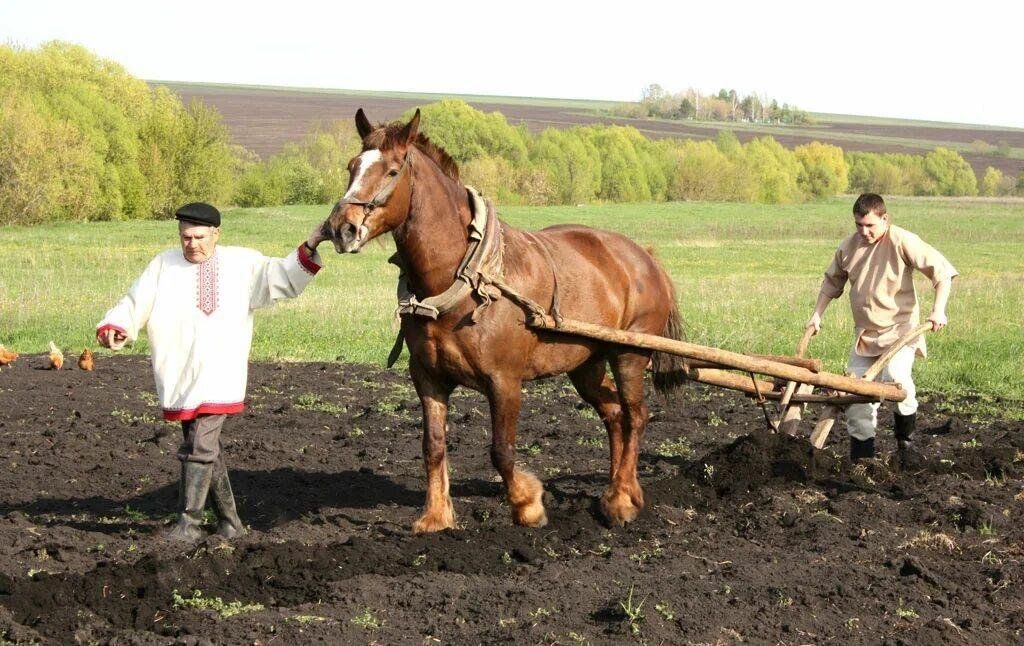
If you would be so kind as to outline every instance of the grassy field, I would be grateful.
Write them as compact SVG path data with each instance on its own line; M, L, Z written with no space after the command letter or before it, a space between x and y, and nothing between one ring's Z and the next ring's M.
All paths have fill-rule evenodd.
M688 203L502 208L503 219L518 227L537 228L567 221L618 230L655 249L677 284L691 341L733 350L772 353L791 353L814 303L822 273L839 241L852 230L848 197L820 203L790 206ZM1024 246L1024 204L963 200L921 200L893 198L889 206L896 220L944 252L960 271L949 306L950 328L929 337L930 358L917 366L920 390L974 402L976 408L1024 418L1024 381L1020 365L1024 350L1024 272L1019 252ZM75 353L95 344L92 330L105 311L119 298L156 252L176 244L175 222L138 222L61 224L0 229L0 343L25 354L42 353L51 339ZM257 314L253 356L257 360L335 360L383 363L391 344L396 269L385 264L394 244L388 239L355 256L337 256L324 247L326 267L302 297ZM323 206L233 210L226 213L221 244L252 246L268 254L282 255L293 249L329 210ZM829 307L822 334L811 342L811 354L825 359L828 370L841 372L853 334L846 296ZM923 276L917 281L924 313L929 311L933 291ZM146 353L144 340L128 351Z

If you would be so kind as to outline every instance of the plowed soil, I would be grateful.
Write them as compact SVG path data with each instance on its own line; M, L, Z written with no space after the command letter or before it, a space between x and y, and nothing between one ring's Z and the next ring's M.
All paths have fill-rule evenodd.
M970 403L929 398L920 411L921 468L900 471L892 461L891 413L883 408L879 459L850 466L844 433L834 433L826 450L814 453L804 439L765 433L762 411L733 393L694 386L667 403L655 397L641 464L648 508L624 529L605 526L596 503L607 481L606 442L601 424L561 378L527 386L518 438L521 462L544 480L550 525L540 530L514 527L489 461L487 402L474 392L456 392L449 437L452 490L460 528L436 535L416 536L409 531L424 496L418 401L405 373L343 364L255 364L250 374L250 407L226 424L224 443L242 518L251 527L248 535L227 545L213 538L189 549L164 543L158 536L174 519L179 427L159 421L147 358L100 356L96 372L41 370L42 358L27 356L0 373L0 642L159 644L170 643L561 643L958 643L1019 644L1024 636L1022 485L1024 423L972 419Z

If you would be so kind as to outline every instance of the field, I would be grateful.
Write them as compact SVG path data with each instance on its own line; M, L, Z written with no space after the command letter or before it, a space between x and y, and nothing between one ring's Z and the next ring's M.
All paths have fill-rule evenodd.
M500 213L510 224L533 229L567 221L616 229L654 249L676 283L691 340L732 350L773 353L791 353L812 309L823 273L837 244L852 229L848 197L825 202L790 206L685 203L503 208ZM1024 401L1024 381L1015 359L1024 353L1019 311L1024 295L1018 252L1024 242L1024 203L894 198L889 206L896 220L944 252L960 272L949 307L951 327L930 339L935 361L919 362L918 373L927 390L981 399L982 403L1021 416L1001 400ZM6 261L0 271L0 310L5 324L0 342L23 352L42 352L51 339L70 349L92 343L94 324L124 292L152 256L174 242L174 222L140 221L127 223L67 223L0 230L0 252ZM356 256L338 256L324 248L326 267L303 297L259 314L252 356L259 360L340 360L382 364L394 339L392 320L397 269L385 263L394 246L389 239ZM329 211L321 206L228 211L221 243L255 247L268 254L282 255L294 248ZM811 352L840 373L845 363L851 326L847 300L837 301L828 309L823 333L811 343ZM918 288L926 313L931 301L931 286L919 276ZM134 351L147 352L144 341Z
M474 392L456 392L449 442L458 531L416 537L408 530L423 501L418 402L405 371L380 368L390 345L395 273L386 263L390 241L355 256L334 256L301 298L257 315L248 411L229 422L223 440L248 537L225 546L214 539L184 552L157 539L175 506L178 428L158 420L144 341L120 356L99 352L96 372L42 370L42 350L51 338L75 354L91 341L93 326L155 252L174 243L174 222L64 224L0 230L0 341L24 356L0 374L0 441L6 449L0 483L0 642L163 643L674 643L1019 643L1023 633L1024 402L1021 265L1024 219L1020 202L893 199L895 219L941 249L963 274L954 285L948 330L929 337L931 359L918 365L922 469L902 473L888 458L893 449L889 408L883 408L880 460L850 467L844 433L834 432L824 451L812 453L804 439L765 434L761 411L739 395L695 386L668 402L651 396L653 416L640 461L648 508L626 529L604 525L596 502L607 481L607 443L600 422L561 378L527 387L517 444L521 462L545 481L550 525L542 530L514 528L490 464L486 400ZM849 198L808 205L654 204L501 209L508 223L533 228L570 220L617 229L654 248L676 282L691 340L734 350L790 353L835 246L850 229ZM222 241L281 255L298 244L328 209L314 206L227 212ZM840 372L851 332L848 307L834 302L810 351ZM927 310L931 286L918 283Z
M656 139L667 137L701 139L715 138L720 129L732 129L743 143L757 136L770 135L788 148L818 140L834 144L846 150L922 154L940 146L954 149L962 154L980 176L989 165L997 168L1008 176L1015 177L1024 169L1024 129L826 114L813 114L816 124L807 126L770 126L754 124L628 119L611 117L601 114L613 105L609 102L513 97L456 96L485 111L500 111L512 124L525 124L530 131L537 132L549 127L565 128L580 124L601 123L634 126L649 137ZM357 109L362 106L373 121L397 119L406 109L447 98L443 95L313 89L292 89L272 87L162 83L173 89L186 101L197 97L220 111L236 142L264 157L279 151L286 142L300 140L315 124L352 119ZM994 147L1002 142L1009 146L1008 156L981 153L970 145L979 141Z

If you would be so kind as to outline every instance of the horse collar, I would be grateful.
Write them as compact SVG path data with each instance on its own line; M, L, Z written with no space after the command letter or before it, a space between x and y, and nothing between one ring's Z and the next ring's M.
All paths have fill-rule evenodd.
M473 314L473 321L477 319L479 312L499 295L489 284L502 273L501 244L501 227L491 205L473 187L466 187L473 215L469 228L469 245L466 253L456 272L452 285L440 294L420 300L410 291L403 261L397 252L388 261L400 267L400 273L397 293L398 301L397 316L410 314L435 319L453 309L474 291L483 298L483 302Z

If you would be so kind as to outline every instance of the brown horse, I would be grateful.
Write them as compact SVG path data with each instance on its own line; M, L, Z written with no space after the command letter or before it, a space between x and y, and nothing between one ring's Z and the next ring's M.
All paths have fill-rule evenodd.
M515 523L538 528L546 523L542 483L532 474L515 468L515 445L523 381L567 373L582 398L596 409L608 432L610 451L610 482L600 502L608 521L618 525L634 520L645 504L637 473L638 452L649 415L642 382L651 352L528 328L524 309L508 298L497 297L492 303L475 291L435 319L407 313L400 324L411 354L410 373L423 408L423 451L427 475L426 511L412 526L415 532L433 532L456 526L450 494L446 453L447 412L450 393L459 385L483 392L490 405L492 434L491 461L503 479ZM362 152L349 162L350 182L346 195L335 207L325 225L339 253L355 253L370 239L391 231L411 293L420 300L449 291L471 245L470 233L474 212L472 196L460 182L456 163L419 131L419 110L409 123L372 126L361 109L356 114L356 127L363 141ZM621 329L681 338L682 328L671 280L651 254L620 234L573 225L554 226L535 233L519 230L496 220L501 237L497 244L504 287L549 309L556 304L561 315ZM685 368L681 359L654 352L655 385L662 391L677 384ZM609 363L614 380L606 374Z

